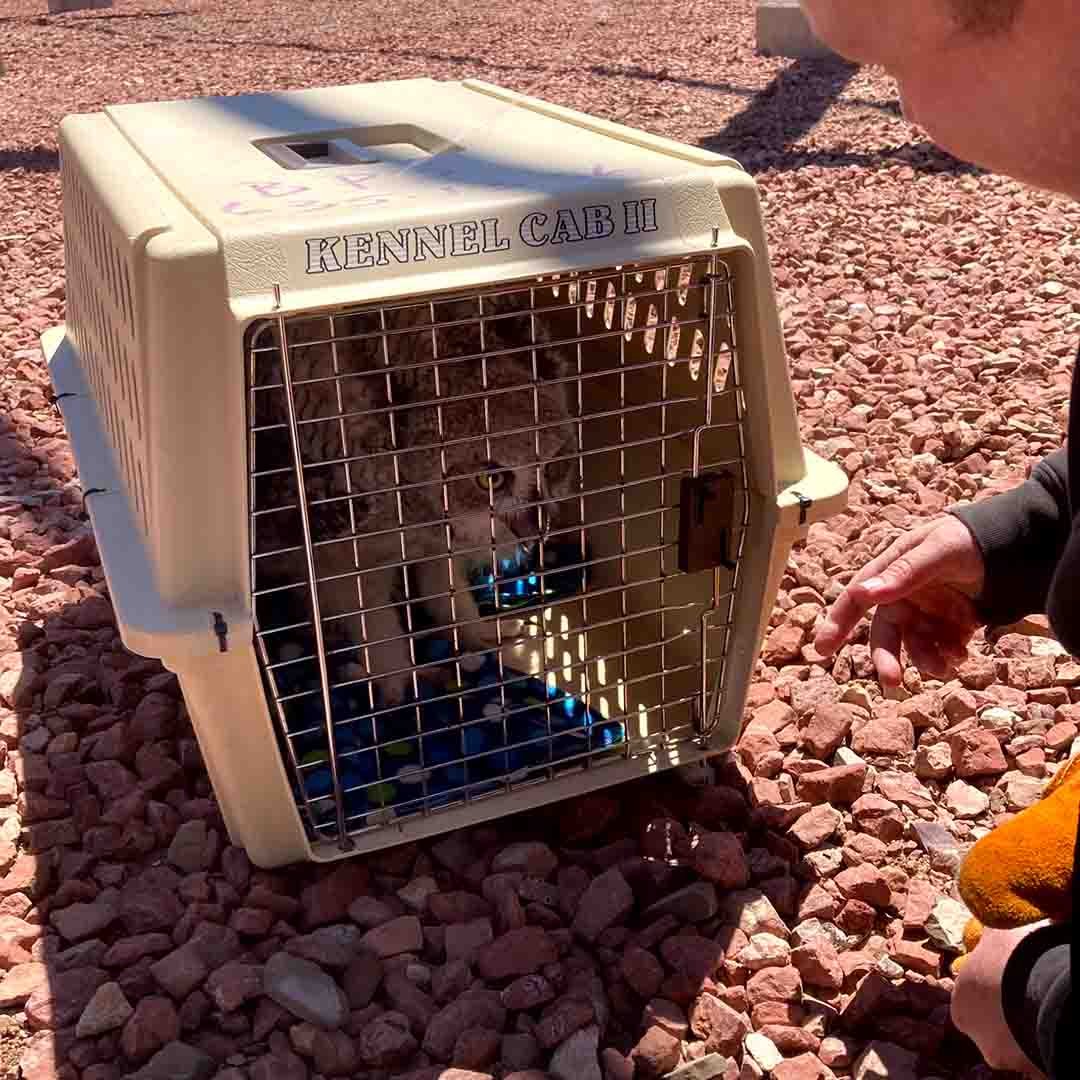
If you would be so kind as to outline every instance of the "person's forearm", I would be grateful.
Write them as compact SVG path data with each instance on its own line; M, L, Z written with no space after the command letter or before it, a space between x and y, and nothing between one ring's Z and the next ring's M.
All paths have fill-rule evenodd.
M1071 926L1054 925L1040 929L1021 941L1008 961L1002 980L1002 1003L1005 1016L1013 1035L1028 1057L1052 1080L1063 1080L1080 1075L1076 1018L1072 1016L1070 950Z
M1068 493L1068 470L1066 452L1062 450L1050 455L1036 466L1030 479L1013 490L949 510L971 530L982 553L985 565L985 585L976 602L981 616L989 625L1003 625L1035 612L1044 613L1051 581L1070 533L1072 521Z

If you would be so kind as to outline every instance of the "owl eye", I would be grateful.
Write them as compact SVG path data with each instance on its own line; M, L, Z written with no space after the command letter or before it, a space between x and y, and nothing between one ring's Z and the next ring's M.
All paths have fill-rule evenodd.
M487 472L479 474L474 477L476 483L485 492L490 491L494 494L498 494L508 486L511 477L507 471L499 471L493 467Z

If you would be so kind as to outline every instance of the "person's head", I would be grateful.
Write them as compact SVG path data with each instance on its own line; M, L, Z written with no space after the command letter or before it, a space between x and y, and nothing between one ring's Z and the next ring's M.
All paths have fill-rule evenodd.
M855 61L882 65L898 79L906 114L943 147L959 157L1044 188L1080 196L1080 3L1074 0L800 0L817 34L839 53Z

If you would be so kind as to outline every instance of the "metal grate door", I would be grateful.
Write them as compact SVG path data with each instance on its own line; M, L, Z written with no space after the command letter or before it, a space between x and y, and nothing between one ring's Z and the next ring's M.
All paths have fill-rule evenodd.
M662 744L704 739L723 708L725 662L749 507L732 275L719 253L704 253L680 261L623 266L385 304L269 318L249 329L247 353L251 580L258 652L300 811L314 838L352 846L352 836L411 814L428 814L550 779L565 769L593 769Z

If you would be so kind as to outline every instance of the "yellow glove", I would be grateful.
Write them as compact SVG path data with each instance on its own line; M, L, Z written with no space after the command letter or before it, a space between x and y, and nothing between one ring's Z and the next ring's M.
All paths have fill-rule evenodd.
M1080 809L1080 757L1061 766L1039 801L981 839L970 849L961 867L958 883L960 894L973 916L964 934L965 953L974 950L983 928L1010 929L1046 919L1063 922L1071 917L1073 907L1072 886ZM955 973L963 963L963 955L952 965Z

